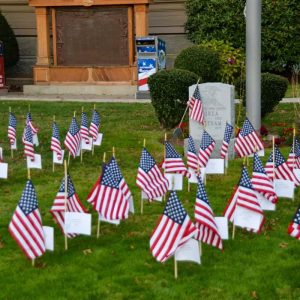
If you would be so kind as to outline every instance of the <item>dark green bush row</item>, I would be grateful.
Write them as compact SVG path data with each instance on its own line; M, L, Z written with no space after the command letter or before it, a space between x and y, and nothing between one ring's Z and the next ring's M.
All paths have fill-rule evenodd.
M173 128L178 125L184 112L185 111L188 99L188 87L196 83L199 77L194 73L185 70L175 69L170 70L163 70L158 72L149 77L148 83L150 88L150 92L152 104L154 108L158 119L160 123L164 128L169 129Z

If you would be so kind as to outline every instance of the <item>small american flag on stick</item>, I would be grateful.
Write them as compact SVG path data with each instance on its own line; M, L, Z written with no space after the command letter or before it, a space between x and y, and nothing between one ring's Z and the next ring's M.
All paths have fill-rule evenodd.
M215 142L213 138L204 130L203 132L199 150L198 155L199 163L200 167L206 167L206 166L215 147Z
M226 121L224 136L221 148L221 158L224 160L228 152L228 148L233 131L234 127L227 122Z
M296 238L296 239L300 240L300 206L298 207L293 219L289 225L288 228L288 234L292 237Z
M28 125L26 125L23 138L24 152L25 157L29 157L33 162L35 158L34 155L34 149L32 133L31 127Z
M194 92L192 96L187 103L189 107L189 115L191 119L198 122L203 125L204 125L204 119L203 104L201 98L198 83L197 85Z
M68 131L64 142L65 147L69 150L70 154L75 158L78 151L79 151L80 147L81 136L80 135L80 130L75 117L73 117Z
M195 171L198 171L198 166L199 162L198 161L198 157L196 153L196 150L193 138L191 137L193 136L189 136L188 141L187 161L187 163L188 168L190 168Z
M264 168L267 175L272 182L274 179L275 173L274 156L273 151L271 151L265 166Z
M93 137L93 141L96 141L98 136L98 132L100 124L100 114L95 110L93 110L93 113L91 122L89 130L90 135Z
M81 139L86 141L86 143L89 143L89 136L88 119L87 114L84 112L82 112L81 117L81 122L80 133Z
M12 112L9 112L9 116L8 133L8 137L10 141L10 144L13 145L15 143L16 139L16 132L17 120L15 116Z
M38 134L36 133L40 130L38 128L33 125L31 113L29 111L27 114L26 121L26 125L29 125L32 131L32 135Z
M53 122L52 127L52 132L51 145L50 147L51 151L56 152L58 160L61 160L62 158L62 151L60 141L59 129L56 123L57 122Z

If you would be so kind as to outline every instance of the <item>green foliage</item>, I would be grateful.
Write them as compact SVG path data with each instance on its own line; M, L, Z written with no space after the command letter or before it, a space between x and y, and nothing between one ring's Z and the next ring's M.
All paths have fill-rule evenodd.
M219 54L220 64L220 69L219 73L221 78L221 82L230 84L234 84L237 79L244 75L245 69L245 57L244 52L240 49L235 49L231 43L223 41L217 40L211 40L209 41L203 41L200 45L211 49L215 51Z
M218 81L219 77L220 66L220 62L218 53L212 49L206 47L198 46L193 46L182 50L180 54L176 58L174 65L174 68L187 70L193 72L202 78L203 82L211 82Z
M300 61L300 43L299 0L262 0L262 71L271 71L282 72L290 68L292 64ZM188 33L189 39L198 44L205 40L209 40L214 39L228 41L236 48L245 48L245 18L243 13L245 4L245 1L227 0L187 0L186 5L188 18L186 24L186 29Z
M162 70L154 74L149 78L148 83L150 88L150 92L152 104L155 110L156 115L160 123L163 127L168 129L173 128L178 125L186 108L186 104L188 99L188 87L196 83L198 78L199 77L195 74L186 70L174 69L170 70Z
M0 13L0 39L4 44L4 55L5 65L6 67L10 67L14 65L18 62L19 58L19 51L18 44L13 31L7 22L4 16Z
M273 111L274 108L279 102L284 97L288 87L288 80L281 76L269 73L262 73L261 76L261 116L263 117L267 114ZM237 88L245 89L245 80L244 80L237 83ZM245 99L244 102L245 105Z

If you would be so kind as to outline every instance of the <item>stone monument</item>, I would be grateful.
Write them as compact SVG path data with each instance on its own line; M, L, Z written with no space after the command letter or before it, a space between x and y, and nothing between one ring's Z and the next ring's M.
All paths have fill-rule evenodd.
M223 140L226 122L227 122L234 126L235 122L235 90L233 85L218 83L204 83L199 85L199 90L203 104L205 127L206 131L210 134L217 144L214 151L212 154L212 158L220 158L220 150ZM189 121L189 131L195 142L197 152L200 145L203 130L203 126L191 119ZM228 154L229 158L234 158L233 137L229 143ZM196 87L196 84L189 87L189 97L193 97L192 96Z

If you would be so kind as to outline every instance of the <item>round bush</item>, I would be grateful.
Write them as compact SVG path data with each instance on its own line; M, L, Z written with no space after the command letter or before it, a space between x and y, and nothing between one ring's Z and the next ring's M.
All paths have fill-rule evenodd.
M277 75L269 73L262 73L261 76L261 117L264 117L268 113L272 112L274 108L281 100L284 96L288 87L288 80L284 77ZM245 91L245 80L238 82L237 88L241 88ZM245 99L244 102L245 105Z
M4 44L4 55L5 65L6 67L10 67L14 65L18 62L19 58L19 51L18 44L13 31L7 22L4 16L0 13L0 39Z
M187 103L189 94L188 93L188 87L196 83L199 77L194 73L190 72L186 70L174 69L170 70L162 70L150 76L148 82L150 89L151 101L153 106L155 110L156 115L160 123L164 128L169 129L173 128L178 125L181 119L186 108Z
M185 49L181 51L181 52L176 58L174 65L174 68L187 70L193 72L202 78L203 82L213 82L219 80L220 67L221 67L220 63L219 54L215 51L207 47L199 46L196 45Z

